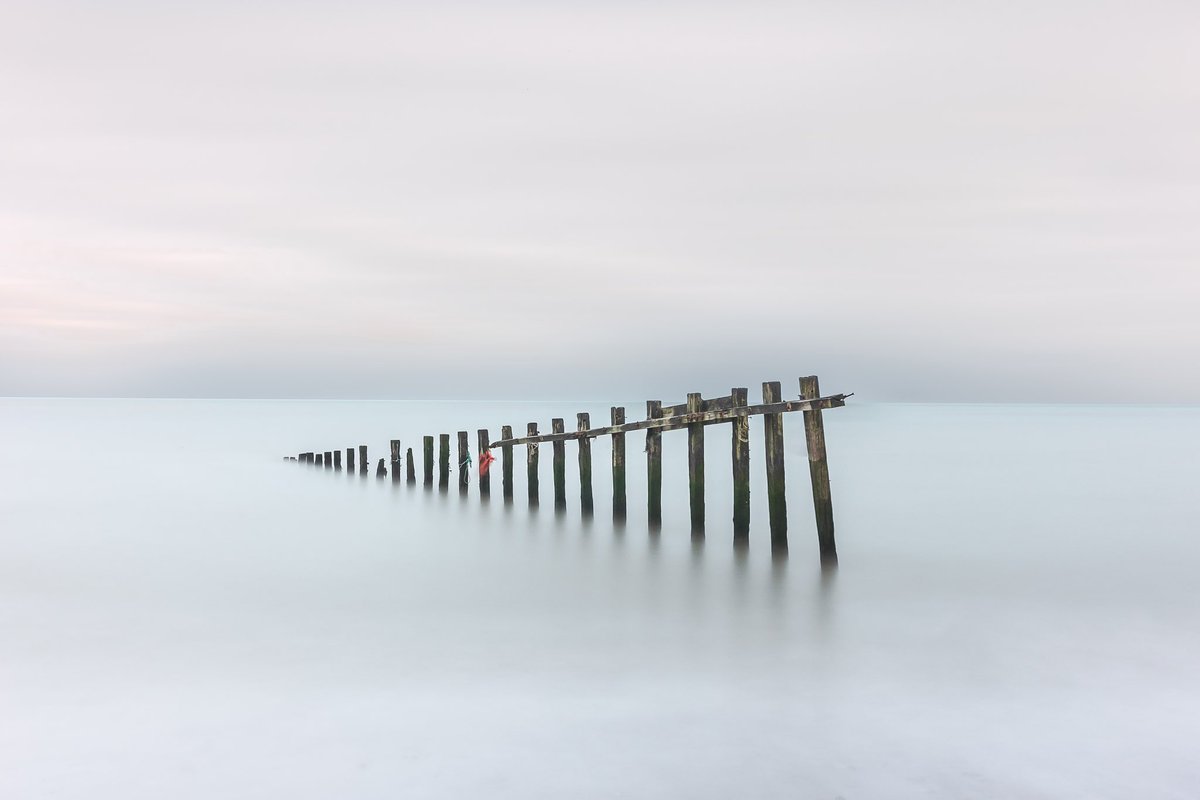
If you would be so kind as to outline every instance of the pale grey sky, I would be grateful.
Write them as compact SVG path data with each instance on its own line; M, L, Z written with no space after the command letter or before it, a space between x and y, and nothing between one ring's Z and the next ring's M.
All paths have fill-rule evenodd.
M825 387L879 400L1200 400L1200 260L1200 4L1148 2L740 3L51 2L0 3L0 394L379 397L432 396L673 397L819 372Z

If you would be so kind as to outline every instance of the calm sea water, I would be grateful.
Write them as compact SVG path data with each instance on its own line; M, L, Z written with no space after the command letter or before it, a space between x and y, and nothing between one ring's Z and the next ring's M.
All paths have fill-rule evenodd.
M792 557L783 565L769 560L759 429L752 427L754 515L750 556L735 560L731 544L727 429L708 428L708 537L702 548L690 544L683 432L665 435L664 529L652 538L644 522L642 435L630 435L630 521L622 530L609 522L608 442L596 440L596 518L580 520L573 445L568 445L569 512L557 517L551 508L550 449L542 448L542 508L526 509L523 460L516 469L516 503L480 502L473 481L468 498L284 463L283 454L368 444L376 460L393 436L418 449L421 434L523 423L588 410L599 425L608 405L0 399L0 798L727 798L1193 798L1200 795L1200 524L1200 408L852 405L826 414L842 569L821 579L799 418L787 417Z

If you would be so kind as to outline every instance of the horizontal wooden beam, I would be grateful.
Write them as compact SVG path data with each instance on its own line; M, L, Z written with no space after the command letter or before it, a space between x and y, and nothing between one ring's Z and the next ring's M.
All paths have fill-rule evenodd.
M513 446L523 444L558 442L645 430L668 430L679 429L695 423L711 424L729 421L741 417L843 407L846 399L852 394L838 394L811 400L795 400L750 406L732 407L689 414L685 413L666 418L647 419L608 427L523 437L492 442L490 447Z

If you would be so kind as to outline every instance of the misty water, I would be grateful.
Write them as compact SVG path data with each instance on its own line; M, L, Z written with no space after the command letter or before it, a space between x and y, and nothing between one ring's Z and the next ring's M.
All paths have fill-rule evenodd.
M9 798L864 798L1192 798L1200 791L1199 545L1200 409L1157 407L851 405L825 413L842 568L833 576L819 572L800 416L786 419L791 557L781 564L769 557L760 425L751 425L753 524L749 556L736 559L731 543L728 427L707 428L708 530L702 547L688 533L685 434L664 434L664 527L656 537L645 526L643 435L629 436L629 523L616 529L609 514L608 441L594 442L596 517L580 519L575 444L568 444L568 511L556 516L551 503L550 447L542 446L541 509L526 506L523 449L518 448L515 503L505 506L494 471L492 502L481 504L473 475L468 495L398 484L302 466L282 455L369 444L373 463L393 437L418 450L421 434L515 426L590 410L594 426L608 419L608 404L0 399L0 797Z

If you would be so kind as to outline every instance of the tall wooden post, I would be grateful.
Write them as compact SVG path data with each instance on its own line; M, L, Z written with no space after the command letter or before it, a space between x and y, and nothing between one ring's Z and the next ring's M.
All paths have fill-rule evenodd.
M332 453L331 451L325 451L324 456L324 465L326 469L332 469L333 466Z
M406 455L406 481L409 485L415 483L415 465L412 448L407 448Z
M836 568L838 561L834 532L834 521L822 413L820 409L803 412L819 546L822 569ZM820 397L818 376L800 377L800 398L806 400L814 400Z
M750 519L750 475L749 452L749 416L734 417L732 427L733 522L735 548L748 547ZM732 407L737 408L748 406L748 393L746 388L732 388L731 393Z
M688 457L690 514L692 539L700 539L704 538L705 516L704 493L704 423L693 423L688 425ZM687 414L700 413L702 409L702 398L700 393L688 393L687 398Z
M647 498L648 520L651 529L657 529L661 524L662 519L661 504L662 474L661 445L661 431L656 429L648 429L646 433L647 479ZM649 400L647 404L647 419L662 419L662 402L657 400Z
M508 504L512 502L513 496L513 445L504 445L501 449L502 493L504 502ZM506 425L501 427L501 440L510 440L514 438L512 426Z
M355 458L355 449L349 446L346 450L346 468L349 473L352 473L356 471Z
M333 452L333 463L335 471L342 471L341 454L341 450L339 449Z
M786 555L788 549L784 457L783 414L763 414L763 421L765 436L765 459L767 475L767 487L772 549L773 555ZM762 397L765 404L782 402L781 386L779 382L764 382L762 388Z
M625 433L617 433L611 435L611 447L612 481L613 493L612 500L613 518L615 522L625 522L627 511L626 492ZM610 420L612 426L623 425L625 421L625 407L610 407Z
M556 511L565 511L566 506L565 493L565 441L553 441L552 446L552 470L554 497L554 507ZM564 419L555 417L552 421L552 433L565 433Z
M470 473L470 463L471 459L470 452L468 431L460 431L457 433L458 455L458 484L460 489L460 493L465 494L468 488Z
M401 472L400 468L401 458L401 440L394 439L390 441L390 462L392 482L397 484L401 479Z
M448 433L439 434L439 461L438 466L439 470L438 482L440 488L446 488L448 484L450 453L450 437Z
M425 486L432 486L433 482L434 458L434 436L423 436L423 482Z
M592 464L591 439L585 436L578 439L579 448L578 454L581 500L581 514L585 517L591 517L594 513L594 504L592 478ZM577 415L577 431L585 431L590 429L590 413L580 411Z
M359 445L359 462L360 474L364 476L368 475L369 465L367 445Z
M477 434L478 452L476 465L480 465L479 484L479 491L481 499L486 499L490 497L490 472L483 472L481 468L484 461L484 456L490 449L490 441L489 434L487 429L478 429Z
M539 460L538 443L532 442L527 444L527 490L529 507L534 508L539 505ZM537 422L530 422L527 426L527 436L538 436Z
M316 466L323 467L324 464L323 459L323 453L315 453L315 460Z

